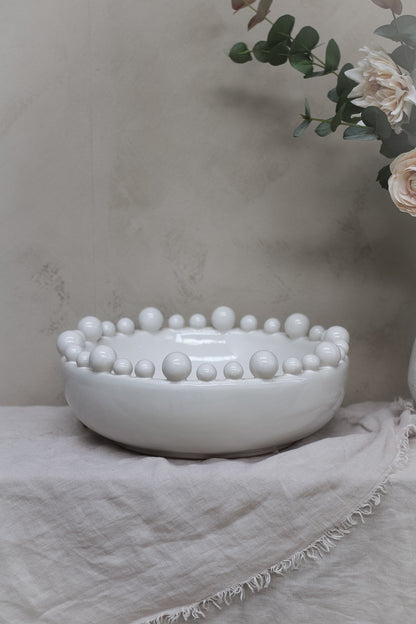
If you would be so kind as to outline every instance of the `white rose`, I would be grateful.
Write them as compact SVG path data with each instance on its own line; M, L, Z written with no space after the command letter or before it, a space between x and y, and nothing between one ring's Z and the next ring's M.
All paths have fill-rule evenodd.
M416 216L416 148L400 155L394 159L390 165L391 175L388 181L390 195L394 203L401 211L409 213L412 216Z
M358 106L364 108L375 105L385 113L391 126L396 133L400 134L400 126L404 119L404 115L410 116L411 108L416 102L416 90L409 73L398 66L383 49L373 50L365 46L362 50L367 53L366 57L359 61L358 66L345 72L346 76L358 83L350 93L350 97L354 98L353 103Z

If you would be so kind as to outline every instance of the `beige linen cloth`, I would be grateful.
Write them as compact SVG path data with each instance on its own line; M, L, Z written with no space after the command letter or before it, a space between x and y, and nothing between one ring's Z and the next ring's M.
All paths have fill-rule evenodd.
M302 585L316 565L323 566L338 549L344 548L357 532L366 533L369 517L377 508L391 476L405 463L410 435L416 432L416 419L409 404L364 403L342 409L325 429L283 452L256 458L228 460L218 458L202 461L172 460L135 454L89 432L71 414L70 409L53 407L0 408L0 623L11 624L131 624L168 623L205 616L210 622L286 622L381 623L383 610L369 593L369 611L380 615L359 620L337 611L334 605L354 604L354 596L342 597L342 586L349 574L340 561L328 584L316 585L316 577ZM319 620L314 619L314 610L286 619L283 609L273 613L271 590L261 591L270 585L275 593L297 578L303 588L301 600L321 608ZM407 589L394 624L413 622L415 602ZM383 571L366 562L362 583L377 573L383 587ZM377 547L381 551L395 540L394 526ZM247 620L242 612L246 597L251 610ZM397 552L408 552L409 545L397 544ZM386 567L390 568L393 557L389 546ZM227 619L227 611L236 618ZM413 583L416 588L416 568Z

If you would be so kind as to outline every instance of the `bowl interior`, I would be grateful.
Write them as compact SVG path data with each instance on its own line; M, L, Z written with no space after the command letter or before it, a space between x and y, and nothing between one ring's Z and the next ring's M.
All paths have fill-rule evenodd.
M208 362L214 365L218 372L217 379L224 379L223 370L225 363L232 361L238 361L244 368L244 377L251 377L249 370L249 360L254 353L259 350L267 350L273 352L279 361L279 369L277 374L282 374L282 362L289 357L295 357L301 359L304 355L314 352L314 348L318 343L307 338L290 339L283 333L267 334L260 330L248 332L236 329L226 332L220 332L212 328L205 328L200 330L185 328L180 330L164 329L154 333L138 330L132 335L117 334L112 337L104 337L98 342L113 347L117 354L117 358L127 358L134 363L142 359L151 360L155 366L155 378L165 379L162 370L162 361L170 352L183 352L191 359L193 366L189 379L196 379L196 369L200 364Z

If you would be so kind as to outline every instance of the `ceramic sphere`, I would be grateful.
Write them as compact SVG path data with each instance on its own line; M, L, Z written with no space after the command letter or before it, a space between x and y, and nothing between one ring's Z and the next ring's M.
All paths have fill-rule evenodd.
M240 326L243 331L253 331L257 329L257 320L255 316L251 315L246 315L241 318L240 322Z
M101 338L102 334L102 325L101 321L97 317L91 316L86 316L79 321L78 325L78 329L85 335L86 339L90 341L95 342Z
M133 366L130 360L126 358L119 358L114 362L113 369L114 373L117 375L126 375L130 376L132 372L133 368Z
M192 362L186 354L179 352L174 352L167 355L164 359L162 365L162 372L169 381L181 381L186 379L192 371Z
M209 363L202 363L198 368L196 373L199 380L208 382L213 380L217 377L217 372L216 367Z
M62 355L64 355L67 348L72 345L78 345L83 347L85 343L85 339L82 337L81 333L74 331L69 330L62 332L59 336L57 340L57 346L58 352Z
M341 349L343 350L345 354L348 354L349 350L349 343L344 340L336 340L335 344Z
M250 370L254 377L265 379L270 379L274 377L278 369L278 361L276 357L272 352L265 350L261 350L254 353L250 359L249 364Z
M267 334L271 334L279 332L281 324L279 320L276 318L270 318L265 321L264 326L264 330Z
M112 369L117 357L116 353L112 347L105 345L98 345L91 351L90 356L90 366L93 371L98 372L110 372Z
M117 323L117 331L124 334L129 335L135 334L134 333L135 329L135 325L132 319L126 317L122 317Z
M237 361L229 361L224 367L223 372L225 378L234 380L241 379L243 376L244 371L242 365Z
M139 327L140 326L142 330L150 332L155 332L161 329L164 321L164 318L160 310L154 307L149 307L142 309L138 316Z
M332 326L326 330L325 335L325 340L337 343L339 340L343 340L349 344L350 338L349 333L344 327L338 326Z
M298 358L294 357L288 357L283 363L283 369L284 373L295 375L299 375L302 371L303 369L301 361Z
M201 329L205 328L207 323L206 318L203 314L197 313L191 316L189 320L189 324L191 328L196 329Z
M79 345L71 344L73 345L69 345L65 351L65 356L67 360L68 361L76 362L78 355L82 352L83 348Z
M285 332L289 338L294 339L306 336L308 334L310 323L308 317L303 314L298 313L294 313L287 318L285 322Z
M77 357L76 361L78 366L84 368L89 367L90 356L90 352L88 351L81 351Z
M230 307L226 306L220 306L213 311L211 318L212 326L219 331L228 331L232 329L234 325L235 321L235 313Z
M171 316L170 317L168 321L168 325L171 329L178 330L183 328L185 324L185 321L183 316L179 314L175 314Z
M315 349L315 354L320 358L321 366L330 366L335 367L338 365L341 358L341 354L339 349L335 343L327 341L323 341L318 344Z
M321 361L320 360L320 359L317 355L313 354L307 354L303 357L302 361L303 369L306 370L310 370L315 371L319 370Z
M309 332L309 338L314 341L318 341L322 339L324 335L325 331L324 327L323 327L319 325L312 326Z
M91 341L86 341L84 346L84 350L87 351L92 351L92 350L96 345L97 344Z
M102 330L103 336L110 337L115 335L116 333L116 327L114 323L110 321L103 321L102 324Z
M146 359L144 359L137 362L135 366L135 373L137 377L144 378L152 378L155 373L155 366L153 362Z

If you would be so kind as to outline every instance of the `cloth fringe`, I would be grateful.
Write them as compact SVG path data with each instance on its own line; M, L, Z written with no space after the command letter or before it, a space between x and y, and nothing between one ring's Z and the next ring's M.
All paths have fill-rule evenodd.
M210 607L216 607L221 610L224 605L229 606L237 598L244 600L248 589L253 593L266 589L270 585L273 575L281 576L291 571L298 570L307 561L321 558L337 545L338 541L350 533L351 529L360 522L364 523L366 517L372 515L379 504L392 475L406 466L408 462L409 444L409 438L416 435L416 422L405 426L399 440L398 451L392 463L379 484L371 491L367 500L333 528L328 529L316 540L301 550L296 552L290 557L264 570L244 581L188 606L184 606L173 612L168 612L149 619L139 620L140 624L175 624L181 619L186 621L190 618L197 619L205 616ZM416 412L412 402L400 398L393 402L391 406L399 418L405 411L415 416Z

